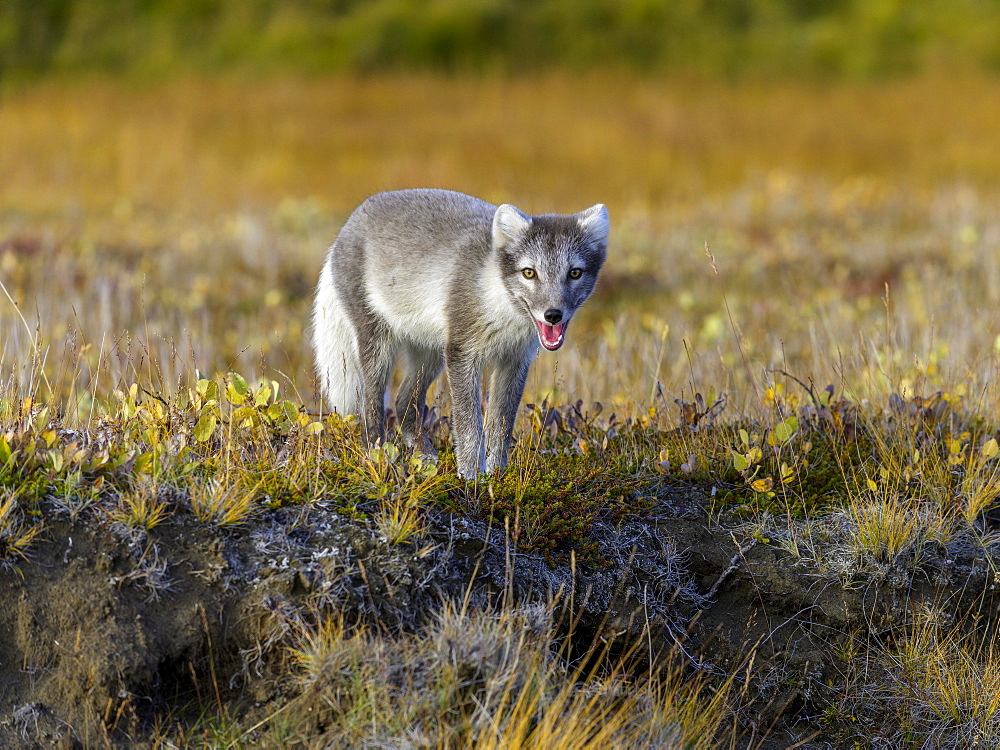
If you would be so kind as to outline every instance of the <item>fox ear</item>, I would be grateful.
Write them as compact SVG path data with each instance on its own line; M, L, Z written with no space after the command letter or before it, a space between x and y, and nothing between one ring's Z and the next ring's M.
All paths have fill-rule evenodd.
M604 204L597 204L589 208L576 214L579 225L584 232L595 242L606 245L608 240L610 226L608 213Z
M531 225L531 218L512 205L504 204L497 208L493 219L492 234L493 246L497 249L501 249L511 242L518 240Z

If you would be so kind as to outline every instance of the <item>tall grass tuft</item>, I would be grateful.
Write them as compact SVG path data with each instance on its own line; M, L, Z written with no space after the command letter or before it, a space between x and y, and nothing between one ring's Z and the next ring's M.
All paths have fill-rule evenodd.
M734 699L733 680L684 675L684 666L666 661L648 677L633 677L623 663L605 653L600 668L572 667L567 660L566 644L560 645L552 607L540 605L472 612L448 603L422 634L390 638L360 629L348 630L337 616L320 616L315 624L301 626L291 656L310 698L300 709L323 714L316 719L326 728L323 742L356 745L405 743L432 747L541 748L669 747L706 748L715 746Z
M1000 648L997 643L995 629L986 632L961 626L948 630L933 618L925 618L898 645L885 651L881 657L891 679L880 698L892 707L900 726L899 739L925 747L993 747L1000 744Z

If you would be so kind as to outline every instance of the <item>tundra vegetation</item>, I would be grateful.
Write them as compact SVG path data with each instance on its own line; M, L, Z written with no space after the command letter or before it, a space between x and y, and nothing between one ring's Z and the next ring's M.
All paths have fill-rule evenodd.
M575 747L995 746L1000 739L1000 651L996 642L1000 543L1000 316L1000 128L995 127L1000 82L977 69L917 68L911 77L795 78L720 80L655 62L671 75L546 68L514 76L414 73L377 59L380 74L301 75L301 61L260 80L197 70L145 80L59 75L74 46L36 60L0 100L0 611L0 744L177 747L300 746ZM352 207L372 191L441 185L540 212L606 202L614 231L602 280L556 355L541 353L531 372L509 470L472 485L455 476L446 390L438 384L426 425L442 459L421 462L393 443L366 450L355 420L321 412L305 327L323 253Z

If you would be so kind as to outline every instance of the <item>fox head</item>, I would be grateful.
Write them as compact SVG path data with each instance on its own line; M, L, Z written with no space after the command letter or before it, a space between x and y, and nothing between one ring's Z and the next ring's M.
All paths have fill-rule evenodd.
M566 328L572 316L592 293L600 270L605 260L609 231L608 212L602 203L575 214L528 216L512 205L505 204L496 209L492 227L492 242L507 291L535 325L540 345L549 350L556 350L563 344Z

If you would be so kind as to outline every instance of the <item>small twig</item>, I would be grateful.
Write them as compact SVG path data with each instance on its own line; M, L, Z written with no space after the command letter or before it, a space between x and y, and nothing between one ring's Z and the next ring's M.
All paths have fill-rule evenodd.
M717 592L719 588L726 579L739 565L740 561L744 556L748 552L758 543L756 539L752 539L750 543L745 547L741 547L737 544L737 551L731 559L729 566L724 570L704 597L706 601L712 599Z

